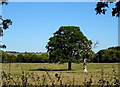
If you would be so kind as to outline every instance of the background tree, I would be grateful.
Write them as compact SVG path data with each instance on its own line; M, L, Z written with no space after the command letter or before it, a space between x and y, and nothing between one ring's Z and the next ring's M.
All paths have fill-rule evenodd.
M9 25L13 24L11 23L13 22L9 19L5 19L5 21L2 17L2 15L0 15L0 37L4 36L3 35L3 30L5 30L9 28ZM7 0L1 0L0 3L0 5L3 4L1 5L6 4L7 6L8 2ZM6 48L6 45L1 45L0 43L0 48Z
M107 10L108 7L109 9L109 4L110 4L116 1L117 0L99 0L101 1L97 3L96 6L95 11L96 9L96 14L105 14ZM113 8L112 9L112 13L111 11L113 17L114 16L119 17L120 13L120 0L115 3L115 7Z
M49 58L49 54L47 53L39 53L41 54L33 53L29 53L25 52L27 53L20 53L17 55L17 59L16 57L17 62L28 63L48 63Z
M2 62L5 63L12 63L15 62L13 63L17 62L17 58L14 54L10 54L3 51L2 52Z
M71 63L73 62L80 61L80 57L83 58L84 58L83 56L90 50L92 42L90 41L92 40L88 40L87 37L86 38L82 32L81 32L79 27L71 26L64 26L60 27L58 31L55 32L53 37L50 38L48 43L46 47L48 49L47 52L48 52L50 56L49 55L49 60L50 64L51 62L58 63L56 62L63 63L68 62L68 70L71 70Z
M95 54L97 55L93 60L93 62L98 62L98 58L99 58L99 62L102 63L102 62L107 63L113 63L120 62L120 46L116 46L118 47L111 47L107 49L101 50L97 53Z
M22 54L18 54L17 57L17 62L24 62L25 60L24 56Z
M49 61L49 54L47 53L40 53L42 54L38 56L40 56L40 61L38 61L44 63Z
M2 62L6 63L7 62L8 62L9 58L8 60L9 56L6 52L2 51L1 50L2 54Z

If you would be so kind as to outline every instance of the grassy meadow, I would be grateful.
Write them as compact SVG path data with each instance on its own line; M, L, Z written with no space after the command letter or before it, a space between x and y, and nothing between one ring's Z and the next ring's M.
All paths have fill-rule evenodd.
M67 70L67 63L63 64L57 64L51 63L53 64L45 63L2 63L2 72L3 70L6 74L10 72L11 73L10 75L12 79L18 80L22 77L23 71L24 73L24 77L26 77L28 82L33 85L38 84L47 84L51 85L52 83L59 84L60 84L58 80L58 76L59 76L62 84L68 84L83 85L83 82L87 81L91 81L89 80L92 79L92 83L96 84L94 85L98 84L98 81L103 77L101 76L105 77L102 79L106 80L110 80L109 81L113 80L115 72L117 75L118 73L118 63L88 63L87 66L88 73L82 73L83 65L81 62L80 64L72 63L72 70L70 71ZM5 79L2 80L6 81ZM57 75L57 76L54 75L58 74Z

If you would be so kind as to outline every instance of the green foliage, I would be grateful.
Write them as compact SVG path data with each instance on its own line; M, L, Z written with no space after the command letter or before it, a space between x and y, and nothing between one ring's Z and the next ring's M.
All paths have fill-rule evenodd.
M2 17L2 15L0 15L0 37L4 36L3 35L3 31L9 28L9 25L12 25L12 21L9 19L5 19L5 21ZM7 0L2 0L1 2L0 0L0 5L6 4L7 5L8 4ZM6 48L6 45L0 45L0 48Z
M87 61L89 62L93 62L94 56L95 58L95 53L91 50L90 49L89 54L87 57Z
M42 62L48 62L49 60L49 54L47 53L42 53L40 56L41 63Z
M111 3L115 2L115 3L115 7L113 8L112 9L112 13L111 11L113 17L114 16L119 17L120 13L120 1L114 2L116 1L117 0L112 0L108 1L110 0L106 1L107 0L103 1L105 0L100 0L100 2L97 2L95 10L96 12L96 14L104 14L104 16L107 10L106 8L109 8L109 2L111 5Z
M8 53L2 51L2 62L9 62L10 63L18 61L16 60L16 56L12 54L8 54Z
M120 51L120 46L115 46L117 47L111 47L107 49L110 49L116 50Z
M7 62L9 57L7 56L10 56L6 53L2 51L2 62L4 59L4 62Z
M28 52L24 53L18 53L18 55L16 55L13 53L7 53L2 51L2 62L7 63L9 63L14 62L14 63L18 62L27 63L47 63L49 59L49 54L47 53L35 54L37 53L26 53Z
M50 38L48 43L46 47L47 48L50 55L49 61L52 62L56 62L54 63L58 62L62 63L69 62L73 62L80 61L80 57L82 57L84 53L84 50L89 50L87 49L91 48L91 46L92 42L86 38L82 32L81 32L79 27L71 26L63 26L61 27L60 27L58 31L55 32L53 37Z
M17 62L24 62L25 60L24 56L22 54L18 54L20 55L17 55Z
M47 53L36 54L34 53L27 53L23 54L20 54L17 56L18 62L22 62L33 63L42 63L45 62L43 63L48 62L49 56L49 54Z
M95 59L94 57L94 62L98 62L98 61L97 61L99 57L99 63L100 62L110 62L108 63L115 62L120 62L120 47L118 46L116 47L111 47L107 49L103 50L101 50L97 53Z

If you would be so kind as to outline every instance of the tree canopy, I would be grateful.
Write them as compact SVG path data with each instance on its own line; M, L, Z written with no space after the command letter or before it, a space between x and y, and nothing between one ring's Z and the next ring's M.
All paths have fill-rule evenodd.
M92 41L87 39L87 37L81 32L79 27L71 26L63 26L61 27L60 27L58 31L55 32L53 37L50 37L49 41L46 47L48 49L47 52L48 52L50 56L49 58L49 62L53 63L51 62L58 63L56 62L63 63L68 62L68 68L70 71L71 67L71 62L79 62L81 57L82 59L83 57L84 52L85 52L89 51L91 47Z

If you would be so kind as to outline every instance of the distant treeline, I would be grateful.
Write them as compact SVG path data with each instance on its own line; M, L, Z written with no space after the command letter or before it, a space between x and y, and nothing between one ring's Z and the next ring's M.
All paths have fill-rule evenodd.
M111 63L120 62L120 46L116 46L118 47L111 47L107 49L101 50L94 55L96 55L94 59L93 58L93 62L107 63Z
M49 61L49 54L47 53L31 53L25 52L25 53L11 52L13 53L9 52L3 52L2 50L2 62L4 63L8 63L10 62L15 63L19 62L20 64L20 62L25 63L48 63ZM116 46L118 47L111 47L107 49L101 50L95 54L94 52L91 52L92 54L93 55L88 58L88 62L92 62L96 63L100 62L98 63L113 63L120 62L120 46Z
M20 64L20 62L25 63L44 63L48 62L49 58L49 57L48 53L37 53L39 54L35 53L26 53L28 52L16 54L4 52L2 52L2 61L3 63L7 63L12 62L10 63L15 63L19 62Z

